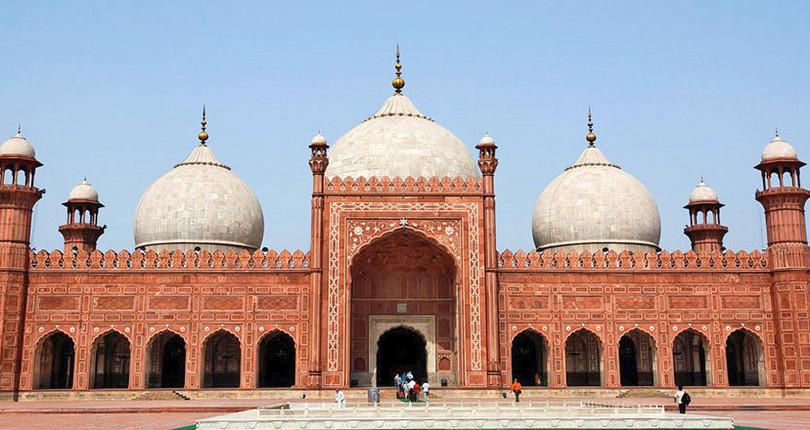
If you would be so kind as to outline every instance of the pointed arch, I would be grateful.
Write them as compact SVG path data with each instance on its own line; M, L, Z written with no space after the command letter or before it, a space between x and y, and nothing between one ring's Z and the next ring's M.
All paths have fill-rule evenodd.
M766 386L766 377L764 351L761 338L754 332L742 327L731 332L726 338L726 363L729 386Z
M673 355L673 367L675 379L675 385L694 386L704 386L711 385L712 381L711 360L711 353L708 338L706 335L695 329L690 327L681 331L674 339L672 347Z
M127 336L117 330L111 328L96 337L92 344L90 358L90 388L98 389L115 388L128 388L129 384L130 357L131 353L130 342Z
M293 387L296 383L296 341L288 332L278 329L266 332L258 341L257 356L258 375L257 386L261 388L266 387Z
M634 328L623 334L619 340L619 354L620 382L622 386L653 386L657 385L658 378L657 365L657 355L656 340L650 333L639 328Z
M428 380L427 357L427 343L425 335L416 329L405 325L399 325L382 333L377 342L376 386L394 386L395 375L411 372L418 384Z
M574 331L567 336L565 343L566 379L568 386L603 386L604 370L603 349L602 340L595 332L583 327Z
M202 382L203 388L236 388L240 387L241 365L241 343L238 337L227 329L222 328L205 337L202 347L203 368Z
M34 387L38 389L71 389L73 384L75 357L75 343L72 337L60 329L54 329L40 338L36 345L34 363L35 368L34 377Z
M540 332L532 328L528 328L523 330L514 336L511 343L511 380L517 379L524 386L548 386L548 370L549 354L548 339Z
M187 347L187 343L183 335L171 329L167 328L152 335L147 341L145 357L146 361L145 372L147 388L184 388L185 382Z

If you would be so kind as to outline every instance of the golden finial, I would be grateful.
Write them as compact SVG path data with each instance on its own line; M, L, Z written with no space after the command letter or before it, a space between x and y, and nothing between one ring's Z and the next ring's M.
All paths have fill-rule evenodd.
M392 84L395 89L395 94L401 94L401 89L404 87L405 83L401 76L401 70L402 66L400 62L400 57L399 46L397 43L396 56L396 63L395 67L396 73L396 78L392 82Z
M586 136L586 140L588 141L590 146L593 146L596 139L596 135L593 132L593 127L592 116L590 106L588 108L588 124L587 122L589 132Z
M206 127L207 123L206 118L206 108L204 104L203 106L201 126L201 131L198 135L198 137L202 145L206 145L206 141L209 137L206 131Z

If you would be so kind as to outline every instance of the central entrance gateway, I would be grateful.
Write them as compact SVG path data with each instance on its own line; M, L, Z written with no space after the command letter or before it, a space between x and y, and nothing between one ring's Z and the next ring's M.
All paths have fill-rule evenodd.
M354 386L393 386L395 373L411 371L419 384L428 381L435 386L444 384L451 386L458 383L457 329L456 316L456 266L453 258L441 247L419 232L403 228L372 241L351 260L351 370L350 383Z

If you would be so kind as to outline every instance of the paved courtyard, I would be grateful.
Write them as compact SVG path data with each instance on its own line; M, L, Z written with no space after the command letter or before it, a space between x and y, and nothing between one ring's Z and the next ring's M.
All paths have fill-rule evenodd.
M277 402L273 400L250 399L246 400L139 401L49 401L27 402L0 402L0 429L36 429L40 430L97 429L172 429L194 424L197 419L206 418ZM783 430L810 430L810 402L806 399L696 399L691 411L698 414L733 417L736 425ZM666 398L602 399L597 400L633 404L661 404L672 406ZM473 402L482 401L481 399L451 399Z

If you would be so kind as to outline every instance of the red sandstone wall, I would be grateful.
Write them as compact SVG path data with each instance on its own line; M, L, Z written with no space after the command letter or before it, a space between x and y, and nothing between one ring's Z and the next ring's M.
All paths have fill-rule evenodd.
M181 335L187 343L186 388L192 389L200 387L200 360L203 342L207 336L221 329L233 333L241 342L242 388L253 388L256 384L258 345L263 335L277 329L287 333L296 341L296 385L302 385L305 375L310 334L308 329L310 277L307 256L300 252L240 253L173 253L135 252L79 254L75 259L65 259L59 251L32 255L21 381L21 390L32 390L35 349L38 342L54 330L61 330L74 340L76 347L76 364L74 372L74 389L88 389L88 369L93 342L108 330L117 330L129 339L131 347L130 389L143 389L147 341L163 330L171 330Z

